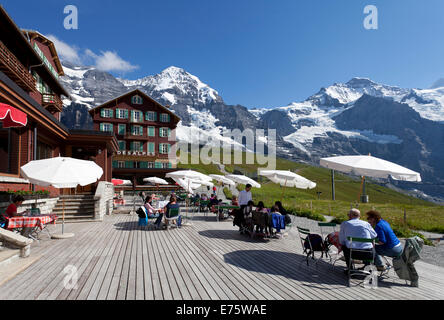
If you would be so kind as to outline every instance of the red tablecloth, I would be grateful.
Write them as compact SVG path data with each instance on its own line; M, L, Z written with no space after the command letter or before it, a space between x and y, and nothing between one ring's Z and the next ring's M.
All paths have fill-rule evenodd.
M55 224L55 223L58 218L58 216L54 214L50 214L52 215L46 215L31 217L17 217L9 218L8 223L8 229L27 228L31 228L38 227L43 230L44 225L52 223Z

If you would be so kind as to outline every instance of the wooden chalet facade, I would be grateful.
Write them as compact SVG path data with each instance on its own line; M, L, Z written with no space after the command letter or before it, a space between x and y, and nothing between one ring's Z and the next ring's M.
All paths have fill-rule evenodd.
M90 110L96 131L114 133L118 138L119 150L114 153L113 160L113 177L119 179L130 180L137 185L143 185L143 178L155 176L164 178L166 173L173 171L176 167L176 155L168 155L176 143L175 129L181 119L167 107L163 106L139 90L134 90Z
M111 132L71 131L60 122L60 116L63 107L62 96L70 96L57 79L64 74L53 43L47 38L35 31L20 30L0 5L0 103L4 103L25 113L29 119L25 127L4 129L0 120L0 191L15 190L29 190L34 187L20 177L20 168L31 161L61 156L65 156L94 161L102 167L104 172L102 181L112 181L112 167L111 158L118 148L116 137ZM58 194L59 190L51 189L52 194ZM40 190L36 185L35 190Z

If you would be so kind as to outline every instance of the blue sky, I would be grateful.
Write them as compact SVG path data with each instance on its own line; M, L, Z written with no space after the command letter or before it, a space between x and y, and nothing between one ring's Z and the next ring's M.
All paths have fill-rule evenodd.
M255 107L276 107L303 100L323 87L338 82L346 82L355 76L366 77L381 83L405 87L428 88L439 78L444 77L444 18L444 0L306 0L302 1L294 0L166 0L162 1L140 0L115 1L81 0L66 2L62 0L21 1L15 0L0 0L14 21L22 28L36 29L46 35L53 35L68 46L58 51L74 53L81 62L101 65L115 75L133 79L155 74L172 65L184 68L218 91L227 103ZM69 4L75 4L79 11L79 30L65 30L63 8ZM366 30L363 25L365 5L377 5L379 17L379 30Z

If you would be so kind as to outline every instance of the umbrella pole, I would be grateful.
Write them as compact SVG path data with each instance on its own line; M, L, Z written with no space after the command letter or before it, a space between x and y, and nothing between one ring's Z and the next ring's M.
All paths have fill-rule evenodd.
M365 193L365 186L364 188L365 182L365 176L363 176L362 179L359 193L358 198L358 203L362 202L360 200L361 196L363 193L363 188Z
M286 185L287 184L287 180L286 178L285 183L283 187L283 191L281 199L281 201L282 203L284 198Z
M65 199L64 197L62 202L63 204L63 209L62 214L63 212L62 218L63 216L62 227L62 234L64 234L64 230L65 218Z

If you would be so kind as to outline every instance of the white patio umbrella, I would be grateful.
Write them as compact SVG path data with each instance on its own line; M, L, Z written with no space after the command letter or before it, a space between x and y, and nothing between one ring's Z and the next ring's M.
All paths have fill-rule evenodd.
M290 171L272 170L266 170L261 172L260 170L259 175L267 177L271 181L284 187L294 187L302 189L312 189L316 188L317 184L316 183L305 178L297 174Z
M32 161L21 168L21 173L24 178L30 181L30 183L45 187L52 186L59 189L66 188L76 188L79 186L86 186L97 182L103 175L103 169L94 162L70 158L59 157L49 159ZM63 217L62 234L64 234L65 213L64 210L64 199L63 202Z
M324 167L332 170L332 175L333 179L332 181L333 195L334 193L334 170L346 173L350 173L362 176L363 178L364 194L365 196L365 177L384 178L386 179L390 177L395 180L414 182L422 182L420 174L407 168L406 168L394 163L368 155L369 156L345 156L326 158L321 159L320 164Z
M173 178L173 180L189 194L194 194L194 189L196 189L201 185L191 184L190 181L186 181L185 179L179 178Z
M214 180L210 177L206 175L196 171L190 170L182 170L180 171L172 172L167 174L166 177L169 178L175 178L190 179L195 180L210 181Z
M220 175L210 174L209 176L215 180L224 184L227 185L231 186L235 186L237 184L234 181L229 179L224 176Z
M297 174L290 171L274 170L264 170L259 172L259 175L267 177L268 179L277 184L279 184L283 187L282 198L283 199L285 192L285 188L288 187L303 189L312 189L316 188L317 184Z
M188 191L186 192L192 194L195 192L194 191L190 192L189 191L193 182L196 183L200 183L200 181L205 182L211 182L212 178L206 175L196 171L190 170L179 170L181 171L177 171L166 174L166 178L170 178L174 179L180 186L180 182L179 182L175 179L186 179L185 183L189 184L188 185L187 188L183 188ZM187 202L187 211L188 209L188 200Z
M236 185L237 184L233 181L225 177L226 176L211 174L213 175L208 175L211 177L215 180L223 184L224 185L229 185L227 186L232 187ZM218 194L219 192L219 188L217 192Z
M242 184L246 185L249 184L256 188L261 188L261 185L255 181L250 178L243 175L228 175L225 177L233 181L238 184Z
M160 185L166 185L170 184L165 180L157 177L151 177L143 179L144 182L149 182L153 184Z
M158 193L159 187L159 185L166 185L170 184L165 180L157 177L150 177L143 179L144 182L148 182L152 184L156 185L156 193Z

